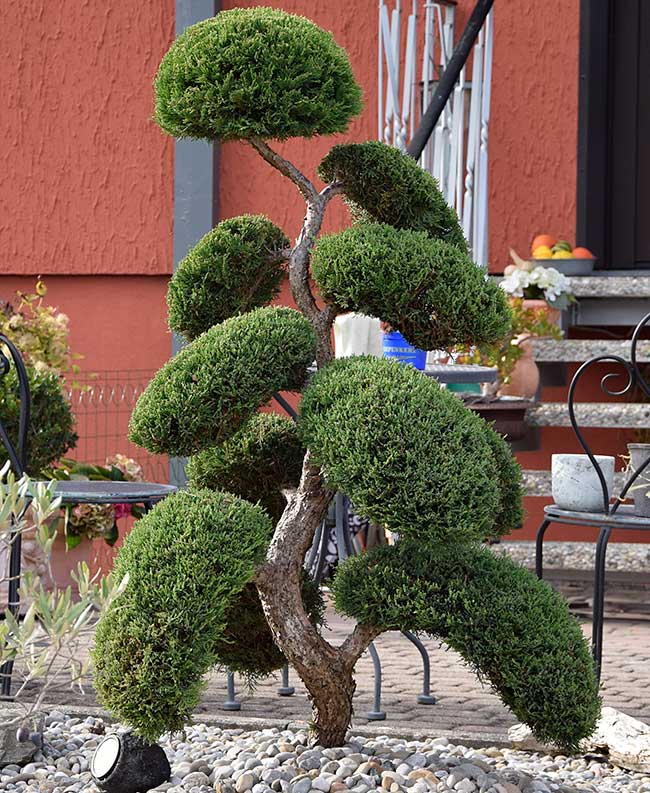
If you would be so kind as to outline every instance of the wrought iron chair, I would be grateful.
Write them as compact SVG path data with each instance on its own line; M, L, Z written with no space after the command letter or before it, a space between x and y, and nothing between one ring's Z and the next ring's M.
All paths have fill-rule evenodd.
M10 371L12 362L15 367L19 386L20 409L17 447L10 437L4 424L0 418L0 438L5 449L14 472L18 478L24 475L27 463L27 438L30 418L31 400L27 371L21 356L14 344L4 335L0 333L0 377L6 376ZM8 608L12 615L17 618L20 606L19 593L21 566L22 537L20 532L12 532L10 542L8 598ZM9 697L11 689L11 677L13 669L13 661L7 661L0 669L0 694L4 697ZM9 352L9 358L5 350Z
M637 325L632 336L629 361L618 355L599 355L583 363L576 372L570 384L568 395L568 411L571 425L581 446L584 450L597 474L602 491L603 505L602 512L588 513L562 509L554 504L544 507L545 517L537 532L536 547L536 573L540 580L543 576L543 541L547 529L553 522L598 528L599 532L596 548L594 579L592 650L598 677L600 678L602 662L604 610L605 566L607 546L613 529L630 529L650 531L650 518L634 515L634 506L622 504L629 491L650 463L650 456L629 476L619 495L614 497L611 503L604 474L578 424L575 409L576 388L584 373L596 364L606 362L618 364L623 368L623 372L610 372L600 379L600 387L608 396L621 396L629 393L633 388L638 387L650 398L650 386L641 373L637 360L637 348L641 333L650 322L649 313ZM626 376L626 382L619 388L611 387L611 380Z

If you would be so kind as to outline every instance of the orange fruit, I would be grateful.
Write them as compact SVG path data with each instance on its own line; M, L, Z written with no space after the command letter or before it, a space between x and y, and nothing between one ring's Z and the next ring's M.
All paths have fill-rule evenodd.
M551 248L556 244L556 239L550 235L546 234L542 234L535 236L531 244L531 251L533 251L537 248L542 247L546 247Z
M589 249L582 247L577 247L573 249L572 254L574 258L579 259L584 259L595 258L593 253Z

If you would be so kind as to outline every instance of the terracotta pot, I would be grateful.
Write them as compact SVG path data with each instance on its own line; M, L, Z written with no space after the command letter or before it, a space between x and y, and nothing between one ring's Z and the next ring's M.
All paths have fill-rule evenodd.
M518 346L523 350L523 354L516 363L508 384L502 386L497 393L501 396L518 396L524 399L533 399L537 393L540 380L539 369L533 357L532 348L529 337L522 337L517 340Z
M542 299L523 299L523 305L524 309L531 309L537 312L543 312L547 314L549 321L559 325L561 315L561 311L558 309L550 307L546 301Z
M68 550L66 546L65 537L62 531L59 531L53 546L51 558L51 576L49 586L62 590L71 585L73 595L78 594L78 588L71 576L72 571L76 572L78 564L85 562L90 566L94 555L93 542L85 537L77 547Z

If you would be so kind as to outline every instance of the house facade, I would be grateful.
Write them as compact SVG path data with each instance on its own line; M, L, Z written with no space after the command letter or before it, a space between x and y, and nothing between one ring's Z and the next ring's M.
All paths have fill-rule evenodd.
M84 355L83 368L92 372L153 372L172 354L173 340L167 328L165 295L168 279L189 246L218 220L244 213L265 213L292 237L300 226L304 204L296 191L242 142L219 146L173 141L154 124L152 83L158 64L179 29L218 11L260 3L205 0L161 0L137 3L115 0L105 4L30 0L0 9L5 37L0 69L6 111L0 115L3 142L0 175L0 295L7 300L16 290L30 291L38 274L46 280L49 300L69 315L73 348ZM650 9L642 0L517 0L494 0L487 175L487 260L491 272L502 272L511 247L526 256L532 236L543 231L591 248L604 271L637 284L628 301L604 301L589 314L592 336L619 334L622 339L650 302L650 288L642 276L650 264ZM347 51L364 94L365 109L344 136L288 141L277 148L309 174L335 142L377 139L380 98L378 59L381 26L377 0L284 0L265 3L307 16L329 30ZM518 453L524 468L548 470L551 452L579 450L569 428L541 425L536 449ZM622 453L635 428L617 426L592 429L599 451ZM551 369L540 399L553 402L565 400L567 376L577 363L568 359L563 374ZM456 40L473 11L475 0L434 5L454 8ZM531 537L548 497L528 498L529 519L522 537ZM342 201L334 201L324 231L337 230L350 222ZM407 16L415 11L421 24L425 2L399 3L407 36ZM591 537L590 532L556 527L554 537ZM584 337L586 322L571 334ZM633 539L623 531L617 539Z

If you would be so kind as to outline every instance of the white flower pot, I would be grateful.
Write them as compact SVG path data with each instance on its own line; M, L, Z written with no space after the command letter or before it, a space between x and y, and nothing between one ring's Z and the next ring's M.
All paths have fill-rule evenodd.
M555 504L560 508L580 512L603 512L604 507L602 489L598 475L588 456L584 454L553 454L552 459L552 493ZM613 456L595 455L604 476L607 487L608 496L612 495L613 488L615 459Z

